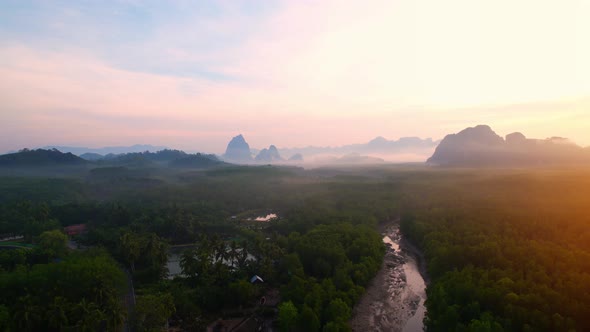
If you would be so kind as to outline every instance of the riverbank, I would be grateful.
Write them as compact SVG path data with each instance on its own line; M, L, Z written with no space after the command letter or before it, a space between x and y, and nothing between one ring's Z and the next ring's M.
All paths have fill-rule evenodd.
M421 276L425 276L426 269L424 258L420 251L408 241L404 241L399 230L399 219L380 226L384 238L384 241L388 246L381 268L367 287L365 293L353 310L353 316L349 324L353 331L379 331L388 332L403 331L410 320L413 328L421 329L422 319L424 314L425 286Z
M431 283L428 275L427 270L426 260L423 252L412 242L400 234L399 246L402 250L407 252L411 254L415 259L418 264L420 274L424 280L427 286ZM379 230L384 236L388 235L395 229L399 232L400 223L401 221L399 217L397 219L379 224Z

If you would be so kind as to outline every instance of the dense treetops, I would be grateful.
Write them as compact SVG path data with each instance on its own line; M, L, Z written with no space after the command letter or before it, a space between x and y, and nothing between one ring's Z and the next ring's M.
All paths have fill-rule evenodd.
M449 172L427 177L408 188L402 223L402 231L421 246L425 254L432 283L428 286L427 323L429 330L486 331L590 331L587 316L590 306L590 216L587 212L590 194L590 173L583 171L495 171L477 172L471 171Z
M108 254L101 251L94 251L81 254L73 254L57 263L48 263L34 264L37 254L33 251L23 249L10 254L22 256L21 263L33 264L28 268L16 266L11 272L0 273L0 326L3 330L26 331L56 331L61 330L96 331L103 323L110 330L119 329L125 320L126 313L123 309L121 300L125 290L125 276ZM7 312L8 319L2 317L1 311ZM9 266L3 265L2 268L10 270Z
M159 330L166 322L187 330L200 330L220 317L234 317L249 314L273 318L273 310L259 305L261 297L274 292L278 310L277 327L289 331L347 331L351 310L382 261L384 246L376 229L377 221L392 220L402 214L402 232L424 250L431 282L428 288L427 326L430 330L487 331L547 331L590 330L585 318L590 300L590 254L589 203L590 174L583 170L437 170L416 168L324 169L306 171L298 168L233 166L201 170L178 170L158 173L151 168L113 167L89 170L75 178L0 178L0 235L21 235L34 249L0 250L0 291L7 290L11 300L0 299L0 327L22 330L92 329L97 324L119 326L128 311L123 307L126 269L136 288L136 314L127 322L142 330ZM89 231L78 238L86 252L65 250L62 226L84 223ZM176 250L182 272L169 280L166 265L171 246ZM246 217L271 210L281 217L270 223L245 222ZM83 275L79 280L57 278L64 270ZM61 320L48 323L49 312L57 312ZM250 284L252 275L260 275L265 283ZM107 301L96 294L109 294L120 302ZM71 283L77 287L73 294L65 293ZM110 271L108 276L93 271L98 268ZM92 312L84 320L80 312Z
M209 168L217 166L223 165L224 163L220 161L213 155L207 155L198 153L193 155L189 155L183 158L174 159L169 162L169 165L173 167L196 168Z
M156 172L149 168L115 166L90 169L77 178L67 179L19 178L0 178L0 187L11 188L10 195L0 195L0 235L25 235L25 240L44 247L44 256L33 260L16 255L4 257L5 271L0 274L16 275L20 269L29 270L41 265L53 266L74 259L58 245L63 238L59 228L85 222L88 232L78 237L83 247L103 247L117 262L119 271L128 270L136 288L136 313L130 323L142 330L159 330L166 321L189 330L201 330L223 312L255 307L267 291L280 292L281 308L291 308L290 319L281 323L286 329L299 328L307 331L328 330L346 330L352 307L363 292L363 288L380 265L384 248L379 235L374 229L377 220L395 213L394 194L387 192L387 186L364 180L333 179L325 182L299 175L302 169L292 168L231 166L196 172L190 171ZM271 223L244 225L231 219L232 215L265 210L270 207L280 215L280 219ZM181 274L169 281L166 266L170 245L193 244L180 253ZM70 298L64 316L69 323L78 324L77 307L81 299ZM102 313L114 309L96 303L96 319L87 324L108 321ZM24 330L52 330L42 324L42 318L20 328ZM7 302L3 309L11 318L19 309ZM265 283L253 285L249 280L254 275L260 275ZM22 202L23 197L30 197L34 202ZM126 310L119 308L116 312L125 316ZM58 284L56 289L63 291L64 284ZM310 291L317 295L308 298Z

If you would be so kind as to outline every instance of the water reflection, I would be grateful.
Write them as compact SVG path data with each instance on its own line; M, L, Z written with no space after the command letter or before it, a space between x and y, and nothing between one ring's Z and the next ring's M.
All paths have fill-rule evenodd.
M265 222L270 220L273 219L277 218L277 215L273 213L265 216L260 216L256 218L255 217L255 221L261 221Z
M385 236L383 239L383 241L384 243L389 245L392 249L396 251L396 252L399 251L399 245L398 243L393 241L389 236Z
M419 296L419 303L415 313L406 323L402 331L403 332L423 331L424 327L423 321L426 313L425 304L426 294L425 290L426 286L424 280L421 275L416 260L408 254L407 261L403 266L406 277L407 285L409 287L409 291Z
M193 249L197 246L195 245L184 245L170 248L168 255L168 259L166 265L168 269L168 278L172 279L177 276L183 276L182 269L180 265L180 261L182 257L183 251ZM227 259L223 259L222 261L225 265L229 266L233 265L231 261ZM250 261L255 260L255 257L249 253L247 255L246 261ZM240 253L242 249L238 249L237 252ZM213 260L213 256L211 259Z

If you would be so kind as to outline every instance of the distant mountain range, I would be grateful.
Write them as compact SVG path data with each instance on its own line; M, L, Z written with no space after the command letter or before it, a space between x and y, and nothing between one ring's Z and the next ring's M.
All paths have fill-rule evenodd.
M87 165L100 167L123 166L128 166L135 167L156 165L183 168L207 168L226 164L213 155L203 154L199 153L193 154L188 154L182 151L176 150L163 150L156 152L142 152L118 154L119 155L110 154L106 156L97 157L93 160L86 160L69 152L64 153L56 149L41 149L31 150L25 149L15 153L0 155L0 167L28 167L49 166L58 165L62 166L69 165Z
M298 164L304 162L327 165L332 164L370 164L392 161L390 157L411 154L414 160L395 160L399 161L423 161L429 156L427 163L432 165L451 166L493 166L502 167L521 166L590 165L590 147L583 148L564 138L530 139L517 132L508 135L504 138L498 135L488 125L480 125L446 136L441 142L415 137L407 137L396 140L388 140L382 137L378 137L366 143L332 147L277 148L274 144L261 150L252 149L241 134L232 138L228 144L222 159L231 163L246 164ZM222 160L212 154L193 154L151 145L135 145L126 147L85 148L79 147L53 147L49 149L25 149L18 152L0 155L0 167L8 167L61 165L132 166L162 165L171 167L206 168L225 164Z
M390 159L396 159L395 156L398 155L410 154L415 155L414 159L421 157L425 159L432 154L434 150L440 141L434 141L430 138L424 139L416 137L403 137L397 140L389 140L380 136L368 142L361 144L354 144L335 147L323 147L311 146L300 148L279 148L279 152L283 155L291 155L299 154L307 158L318 155L333 155L344 156L350 154L370 155Z
M543 139L528 139L521 133L512 133L503 138L498 135L487 125L480 125L475 127L466 129L456 134L447 135L441 142L427 162L431 164L447 166L541 166L590 164L590 149L581 147L564 138L558 137Z
M282 157L275 145L271 145L267 148L258 151L254 149L251 149L249 145L246 141L243 135L240 135L233 137L228 144L225 152L222 157L225 160L236 163L247 164L253 164L285 163L299 163L303 161L303 156L300 154L296 154L287 160ZM254 157L255 151L257 151L256 155Z
M250 147L242 134L231 139L222 158L231 162L242 163L300 163L314 156L313 160L321 163L332 162L340 163L347 162L355 163L361 160L368 162L384 162L384 158L405 155L412 155L412 159L424 160L432 154L439 142L429 138L423 139L416 137L407 137L396 140L388 140L382 137L378 137L364 144L355 144L336 147L318 147L312 146L301 148L278 148L273 145L258 151ZM283 156L288 156L286 160Z
M366 143L360 144L355 144L333 147L325 147L311 146L299 148L278 148L275 144L260 150L251 147L246 141L242 134L232 138L228 144L225 153L220 157L228 162L249 164L264 163L301 163L305 161L326 160L330 159L335 160L346 155L353 154L370 156L385 159L389 161L406 161L407 157L413 161L422 161L430 156L439 142L431 139L423 139L415 137L405 137L398 140L388 140L382 137L378 137ZM44 146L41 150L51 150L55 149L64 153L71 153L89 161L112 159L119 155L132 153L153 152L169 150L165 147L146 144L138 144L130 146L115 146L96 148L69 146ZM15 150L8 153L15 153Z
M320 159L315 162L319 164L334 165L349 165L370 164L379 164L387 162L383 159L375 157L363 155L356 153L351 153L338 157L328 157Z
M137 144L130 146L116 146L97 148L78 147L66 146L48 146L41 148L47 150L56 149L60 151L65 153L69 152L79 156L83 154L96 154L104 156L110 154L119 154L139 152L143 152L147 151L154 152L169 149L166 147L141 144Z
M52 166L57 165L61 166L70 165L82 165L88 163L87 161L71 153L63 153L55 149L46 150L42 149L31 150L27 149L24 149L16 153L0 155L0 167L5 167Z

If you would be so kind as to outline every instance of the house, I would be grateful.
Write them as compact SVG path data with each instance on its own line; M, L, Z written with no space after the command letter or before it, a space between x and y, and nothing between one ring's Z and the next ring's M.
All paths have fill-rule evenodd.
M64 232L69 236L73 236L82 234L87 232L86 224L74 224L76 225L72 225L64 227Z
M252 282L253 284L258 282L262 283L265 281L262 278L257 275L254 275L250 280L251 284Z

